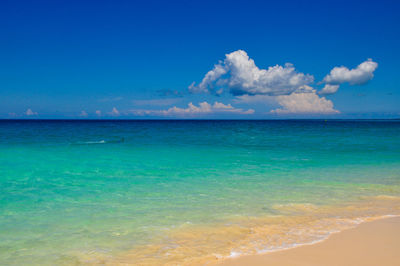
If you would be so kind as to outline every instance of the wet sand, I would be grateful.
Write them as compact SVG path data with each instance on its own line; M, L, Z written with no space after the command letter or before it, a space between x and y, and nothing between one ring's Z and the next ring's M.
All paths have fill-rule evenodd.
M284 266L291 265L305 266L320 265L332 266L361 265L374 265L396 266L400 265L400 217L391 217L361 224L355 228L346 230L332 235L326 240L315 244L302 246L286 250L278 251L260 255L243 256L238 258L228 259L218 262L217 265L232 266L239 266L280 265Z

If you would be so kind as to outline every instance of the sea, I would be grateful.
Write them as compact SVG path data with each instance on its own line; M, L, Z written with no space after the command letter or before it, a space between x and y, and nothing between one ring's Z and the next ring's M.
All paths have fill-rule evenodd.
M0 120L0 265L209 265L218 260L249 254L259 254L322 241L332 234L367 221L400 214L400 120L102 120Z

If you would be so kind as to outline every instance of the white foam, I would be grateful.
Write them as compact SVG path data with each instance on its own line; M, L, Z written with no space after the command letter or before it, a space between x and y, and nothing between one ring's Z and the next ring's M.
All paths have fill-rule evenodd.
M231 251L230 255L226 257L231 258L235 258L240 256L243 255L242 253L234 251Z

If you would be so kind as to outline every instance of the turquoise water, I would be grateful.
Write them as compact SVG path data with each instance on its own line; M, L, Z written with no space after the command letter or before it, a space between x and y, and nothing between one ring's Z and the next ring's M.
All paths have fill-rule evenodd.
M338 217L338 206L357 206L365 201L370 204L379 202L379 207L368 207L360 216L396 214L398 202L380 203L377 199L384 196L393 200L400 196L400 121L297 121L0 121L0 265L58 265L114 263L127 254L141 254L131 256L133 262L139 258L144 263L148 257L160 257L162 263L168 259L154 253L152 247L172 249L184 242L192 248L187 257L193 257L199 249L203 250L202 256L208 255L202 245L221 248L221 254L233 251L221 246L219 240L208 239L201 243L195 242L215 228L226 228L226 225L237 224L243 229L247 223L238 221L274 217L292 217L301 213L302 217L320 217L313 210L335 206L335 211L324 210L323 218ZM271 247L271 233L264 232L259 236L266 239L259 246ZM203 232L192 239L182 232L199 232ZM191 239L190 244L176 239ZM303 206L294 211L292 206ZM178 259L171 263L181 264ZM284 206L291 206L289 212Z

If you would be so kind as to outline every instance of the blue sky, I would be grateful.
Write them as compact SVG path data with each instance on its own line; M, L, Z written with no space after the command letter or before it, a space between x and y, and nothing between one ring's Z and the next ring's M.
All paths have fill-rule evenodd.
M0 118L254 118L318 117L341 118L391 118L400 116L400 82L398 76L400 57L400 2L395 1L1 1L0 9Z

